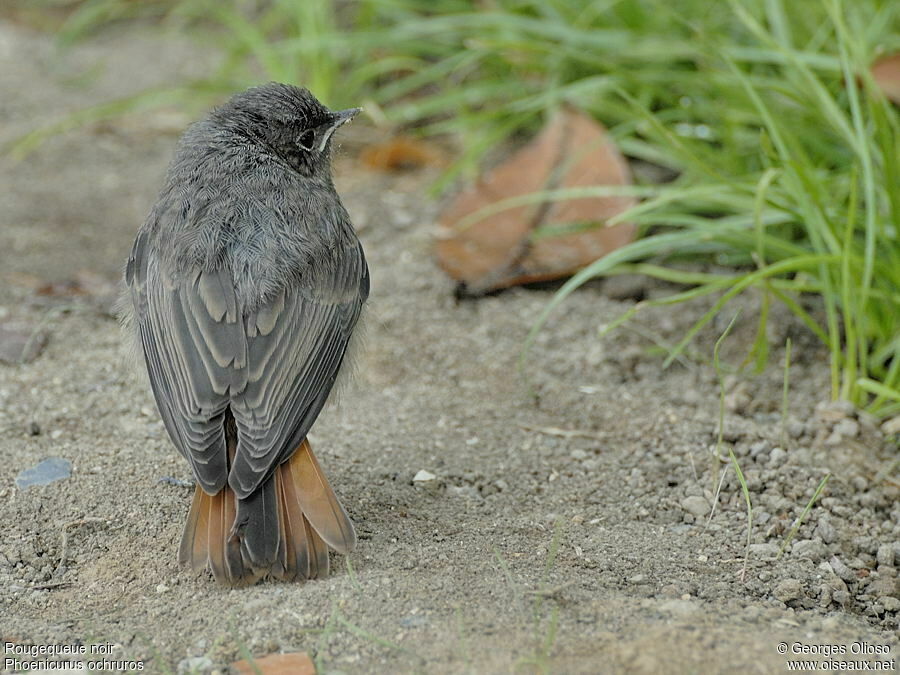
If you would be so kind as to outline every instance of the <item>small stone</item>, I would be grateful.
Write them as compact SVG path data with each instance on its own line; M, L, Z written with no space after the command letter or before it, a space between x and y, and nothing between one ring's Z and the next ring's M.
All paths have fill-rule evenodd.
M648 282L647 278L641 275L631 275L625 274L606 278L603 282L602 291L608 297L614 300L624 301L627 300L634 300L638 301L644 299L648 286Z
M836 575L828 562L821 562L818 568L822 574L822 577L827 587L833 592L840 591L847 592L848 590L846 583Z
M768 449L768 444L764 441L758 441L750 445L749 451L751 457L756 458L759 454Z
M823 542L830 544L836 542L838 538L838 533L835 527L831 523L830 519L826 517L820 517L816 530L817 535L821 538Z
M31 468L23 470L18 474L15 480L16 485L22 490L26 490L30 487L35 486L46 485L61 480L69 478L71 474L71 462L66 459L56 457L52 457L43 461Z
M795 542L792 548L792 556L799 558L806 558L816 562L820 561L826 556L827 552L821 540L817 539L810 539L808 540L802 540Z
M890 418L881 425L881 430L884 435L888 436L896 434L900 434L900 415Z
M448 492L453 495L466 498L477 499L482 499L482 498L477 488L473 486L448 486Z
M797 419L790 419L787 424L787 432L792 438L797 439L801 437L805 431L805 424Z
M815 409L817 417L824 422L834 424L841 420L849 417L853 414L855 409L851 402L844 400L837 400L839 401L823 402L818 404Z
M886 611L895 612L900 612L900 599L892 596L884 596L880 598L879 597L879 601Z
M580 461L586 459L588 456L587 452L581 449L573 449L570 454L571 458Z
M784 449L779 447L776 447L771 450L770 454L769 465L775 467L779 466L785 462L787 458L787 453Z
M157 585L155 589L158 594L160 594L164 593L168 591L168 586L162 583L161 583Z
M892 544L883 544L878 547L876 557L879 566L889 567L893 567L895 558Z
M212 661L207 657L201 656L182 659L177 666L177 671L179 675L184 675L189 674L206 672L212 668Z
M405 628L419 628L428 624L428 620L425 616L418 614L412 614L404 617L399 620L399 624Z
M776 587L773 594L780 601L786 603L801 597L803 590L801 582L798 579L788 578L781 581Z
M417 472L413 478L413 482L425 482L432 481L436 479L436 475L426 470L422 469Z
M742 382L736 386L734 390L725 395L723 403L726 409L730 412L741 414L745 412L752 401L752 397L749 392L747 384Z
M708 502L703 496L690 496L681 500L681 507L689 513L697 517L703 517L709 513L710 507Z
M833 428L833 433L840 435L843 438L856 438L859 433L859 423L855 420L851 418L846 418L839 421Z
M879 574L877 577L873 572L868 578L872 580L867 587L866 592L879 597L887 596L900 597L900 582L893 577Z
M774 543L760 543L756 544L750 544L749 551L751 557L758 560L764 560L773 559L777 557L780 548Z

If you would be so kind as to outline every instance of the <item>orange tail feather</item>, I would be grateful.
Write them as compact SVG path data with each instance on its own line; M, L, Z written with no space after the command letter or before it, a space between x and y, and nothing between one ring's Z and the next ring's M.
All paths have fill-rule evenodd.
M290 459L280 465L270 480L274 481L278 522L266 536L277 538L277 557L268 568L260 568L252 565L247 552L241 549L241 534L231 535L236 513L236 498L228 486L215 495L208 495L197 486L182 538L178 560L197 571L209 566L218 582L233 586L251 585L266 575L285 580L301 580L327 576L329 569L328 547L340 553L349 553L356 545L356 536L352 523L327 481L308 443L305 439Z

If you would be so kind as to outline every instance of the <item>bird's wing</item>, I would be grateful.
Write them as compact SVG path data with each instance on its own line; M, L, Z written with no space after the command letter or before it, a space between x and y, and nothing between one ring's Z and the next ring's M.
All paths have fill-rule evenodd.
M215 494L225 485L228 475L228 462L224 429L224 416L234 392L242 390L246 384L248 341L229 271L223 270L206 272L196 271L178 280L171 279L149 253L148 234L141 231L136 241L126 269L126 282L130 290L139 334L154 395L164 423L175 445L191 464L195 477L208 494Z
M168 277L149 253L146 232L137 238L126 272L141 341L154 395L166 428L181 453L187 458L200 485L209 495L218 492L227 480L240 499L248 497L300 445L322 408L334 384L352 332L368 294L370 277L359 242L326 251L331 260L318 260L314 272L301 278L252 312L245 312L236 295L230 270L196 271L177 281ZM238 446L229 470L223 417L229 408L237 426Z
M231 409L238 429L238 449L231 468L229 483L240 499L246 497L298 448L324 405L338 375L351 335L369 291L369 274L361 247L355 241L342 248L330 249L322 254L330 259L317 261L316 271L286 288L268 304L246 317L247 353L246 387L231 399Z

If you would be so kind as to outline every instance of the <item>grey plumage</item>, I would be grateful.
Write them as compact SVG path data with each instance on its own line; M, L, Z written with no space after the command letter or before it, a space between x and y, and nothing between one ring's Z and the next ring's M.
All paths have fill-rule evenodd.
M274 471L297 450L329 396L369 291L369 275L363 251L331 180L331 133L357 111L330 112L305 89L273 83L241 93L187 130L178 146L159 199L138 234L126 270L134 319L156 401L169 436L190 464L200 487L211 496L229 487L237 499L237 516L228 534L231 547L239 538L245 566L264 571L273 565L280 543ZM314 530L332 530L328 524L318 524L306 513ZM236 437L229 442L226 426L233 423ZM324 531L318 531L325 541L339 549Z

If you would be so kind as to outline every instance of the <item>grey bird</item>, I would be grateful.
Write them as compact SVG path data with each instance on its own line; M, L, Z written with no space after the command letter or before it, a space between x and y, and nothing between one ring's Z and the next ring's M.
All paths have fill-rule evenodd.
M237 587L267 576L290 580L327 575L330 548L345 555L356 546L355 529L312 454L306 436L323 407L348 356L351 339L369 293L369 274L363 250L331 179L332 134L360 110L329 111L307 89L274 82L242 92L187 129L179 143L159 198L137 235L125 272L131 325L144 358L156 403L170 439L190 464L197 486L180 547L179 560L199 570L209 565L216 580Z

